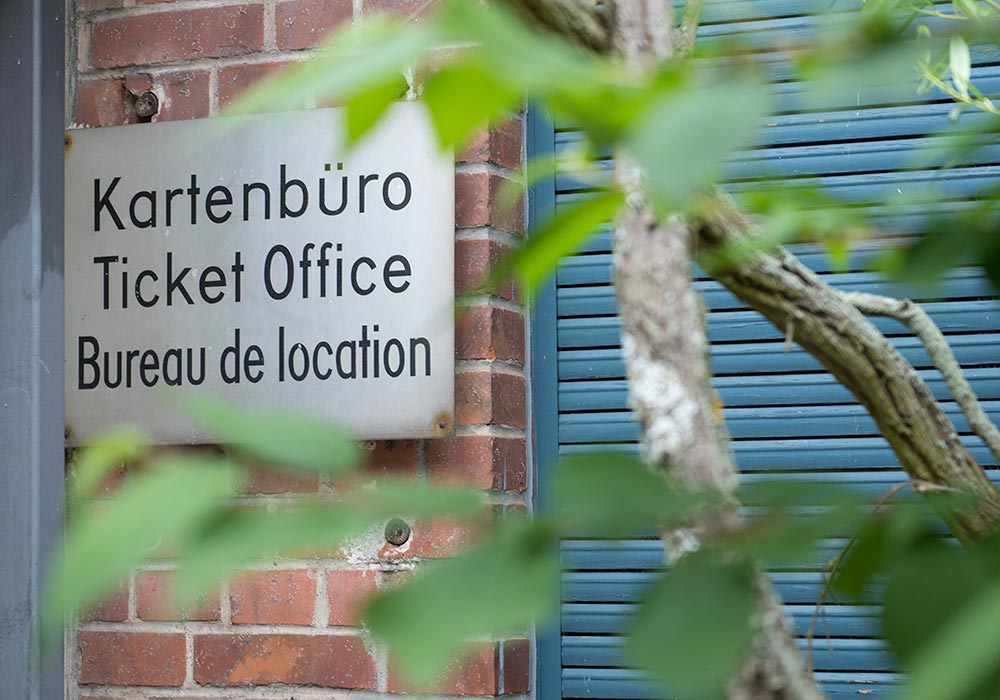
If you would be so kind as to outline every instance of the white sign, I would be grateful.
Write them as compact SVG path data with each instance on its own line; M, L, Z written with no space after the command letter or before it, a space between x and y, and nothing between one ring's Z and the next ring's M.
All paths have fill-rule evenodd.
M327 110L71 131L67 133L65 230L66 348L66 418L71 444L82 443L107 426L127 422L146 428L161 443L208 441L212 438L175 411L170 396L206 391L252 406L308 410L348 428L359 438L415 438L445 434L452 429L454 361L454 169L452 155L440 151L422 105L398 104L371 135L351 150L341 143L343 110Z

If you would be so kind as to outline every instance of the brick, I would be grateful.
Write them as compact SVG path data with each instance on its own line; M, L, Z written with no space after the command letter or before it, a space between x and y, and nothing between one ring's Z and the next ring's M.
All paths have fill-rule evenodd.
M209 116L210 103L208 71L191 70L158 74L155 78L154 83L161 93L160 111L153 117L153 121L170 121L203 118Z
M316 491L318 487L318 474L294 473L264 466L254 465L249 471L249 477L243 488L243 493L249 494L311 493Z
M230 105L242 94L256 83L281 69L294 65L292 62L267 62L265 63L243 64L221 68L218 77L218 94L220 107L226 107Z
M230 598L233 624L268 624L311 625L315 608L317 587L314 575L305 569L295 570L255 571L242 574L232 581Z
M355 626L359 625L366 605L377 592L376 572L372 570L357 571L353 570L339 570L327 572L327 593L329 604L329 614L328 623L332 625Z
M428 446L427 461L427 470L430 483L442 486L456 486L507 491L523 491L526 483L526 444L524 438L505 438L489 436L474 435L470 436L460 436L432 441Z
M489 519L485 510L483 516L475 520L465 520L443 517L423 519L414 522L408 556L422 558L435 558L455 556L474 544L487 532L490 526Z
M129 607L128 592L127 586L123 586L87 610L80 616L83 621L121 622L128 618Z
M432 684L432 688L425 688L409 683L396 664L390 661L389 669L388 690L392 693L406 693L434 691L440 693L452 695L477 695L484 696L499 694L499 662L496 643L475 643L470 646L461 657L454 660L443 674L441 679Z
M458 157L458 162L491 162L513 170L520 169L522 164L523 134L522 121L518 118L511 118L484 131L475 138Z
M220 619L220 596L217 590L207 594L192 606L178 607L174 601L170 590L174 572L168 571L143 571L136 576L136 598L137 614L140 619L152 621L178 621L182 620L199 621L214 621Z
M512 248L491 240L481 239L477 240L456 240L455 259L455 282L457 295L489 293L514 302L520 297L515 281L510 277L499 282L490 290L485 289L489 273L500 265L504 258L513 252Z
M278 634L247 635L227 634L195 635L194 642L194 679L199 684L213 686L245 686L281 683L352 689L374 689L376 681L375 665L360 636L341 636Z
M433 0L363 0L362 10L365 15L380 14L389 14L408 19L414 19L425 16L434 11L436 6Z
M384 440L371 443L372 448L364 451L364 462L360 469L350 473L337 475L331 478L331 483L336 490L343 491L365 487L373 483L391 481L413 483L417 477L417 460L418 440Z
M98 10L114 9L119 8L124 6L124 0L76 0L75 6L76 12L86 12Z
M457 373L455 379L455 406L457 423L464 425L503 425L524 429L526 409L525 410L526 391L523 377L505 373L485 371Z
M518 183L500 175L484 171L472 173L458 173L455 179L455 207L456 227L470 227L493 226L509 232L518 233L524 231L524 216L523 197Z
M78 635L78 653L81 661L80 672L80 684L156 686L160 687L181 685L185 677L186 651L184 634L167 633L111 632L81 631Z
M488 306L476 306L468 309L459 316L456 327L456 359L480 359L512 361L523 365L525 346L525 325L523 315L519 312Z
M353 16L353 0L282 0L276 5L275 12L277 35L277 45L280 50L301 49L313 47L321 43L331 31L350 22Z
M128 94L121 80L110 79L108 80L84 80L78 84L76 93L73 118L74 123L84 126L95 127L119 125L126 123L126 114Z
M530 643L528 639L513 639L502 642L503 647L502 666L503 694L513 694L528 693L530 689L530 672L531 664Z
M146 65L164 62L243 55L263 48L263 6L259 4L238 5L169 11L107 19L93 24L90 42L90 62L93 67L108 68L139 64Z

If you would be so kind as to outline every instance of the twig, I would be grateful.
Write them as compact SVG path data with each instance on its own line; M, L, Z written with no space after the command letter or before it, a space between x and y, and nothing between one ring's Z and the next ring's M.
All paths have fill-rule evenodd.
M841 551L822 568L829 573L817 598L810 624L806 634L809 665L813 669L813 643L815 631L819 615L836 574L850 549L856 544L860 533L856 532L850 538ZM912 488L916 493L937 492L945 491L950 492L955 491L949 487L922 480L912 480L893 485L876 503L872 511L874 517L888 502L894 496L905 488Z
M935 323L919 305L909 300L903 300L862 292L845 292L842 297L864 314L891 317L903 323L921 340L934 364L945 380L951 394L960 407L973 431L982 439L996 459L1000 460L1000 431L985 413L975 393L966 379L947 341Z
M693 51L695 43L697 31L699 26L703 0L687 0L678 34L676 55L683 57L689 57Z

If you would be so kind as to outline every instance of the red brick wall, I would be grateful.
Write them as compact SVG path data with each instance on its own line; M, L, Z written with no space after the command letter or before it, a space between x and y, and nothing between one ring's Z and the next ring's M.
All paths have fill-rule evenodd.
M477 535L452 522L413 522L410 541L398 548L377 537L330 558L288 559L263 564L226 582L192 609L174 612L164 604L171 577L169 561L132 575L117 595L83 617L78 629L70 688L72 697L129 700L164 698L231 700L342 697L342 689L363 689L369 696L405 692L382 650L372 643L360 626L359 611L369 595L394 582L424 559L451 555ZM72 126L98 127L137 122L135 96L152 89L161 99L155 121L212 117L256 80L287 63L307 59L310 50L331 28L381 10L410 17L426 9L424 0L264 0L260 2L123 0L77 0L75 21L69 22L77 69L69 81ZM450 439L369 443L368 470L373 476L387 473L437 484L467 484L488 492L498 511L523 507L527 480L525 425L525 319L515 287L509 285L494 296L468 296L469 311L458 318L456 330L456 435ZM516 243L524 228L523 211L501 211L495 200L505 179L517 177L523 154L522 121L515 119L480 137L456 163L456 287L459 294L471 293L502 253ZM455 668L442 691L446 694L490 696L528 693L529 647L525 639L480 643L471 659ZM248 504L284 503L298 493L327 493L334 485L322 478L295 478L261 470L247 490Z

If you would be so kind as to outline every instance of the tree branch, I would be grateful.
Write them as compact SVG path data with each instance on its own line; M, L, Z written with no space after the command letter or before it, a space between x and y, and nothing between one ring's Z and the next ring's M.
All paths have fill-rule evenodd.
M610 47L610 37L607 26L607 13L598 10L595 4L587 0L505 0L506 4L516 11L528 24L562 36L586 48L599 52L607 52Z
M780 330L794 325L794 340L824 365L866 408L911 479L959 490L972 491L978 498L970 505L940 513L955 536L968 543L1000 530L1000 492L962 443L950 420L914 368L856 307L783 248L766 251L759 251L734 267L713 266L709 272L740 299L764 315ZM730 247L742 248L758 232L727 195L718 190L701 203L699 218L693 224L703 251L716 254Z
M1000 463L1000 431L985 413L975 393L965 377L945 337L923 308L909 300L903 300L862 292L842 293L845 299L864 314L891 317L906 325L922 342L935 366L944 378L951 394L962 410L970 426L984 442Z
M676 50L677 55L683 57L689 57L693 52L703 4L703 0L687 0L681 23L677 33Z

